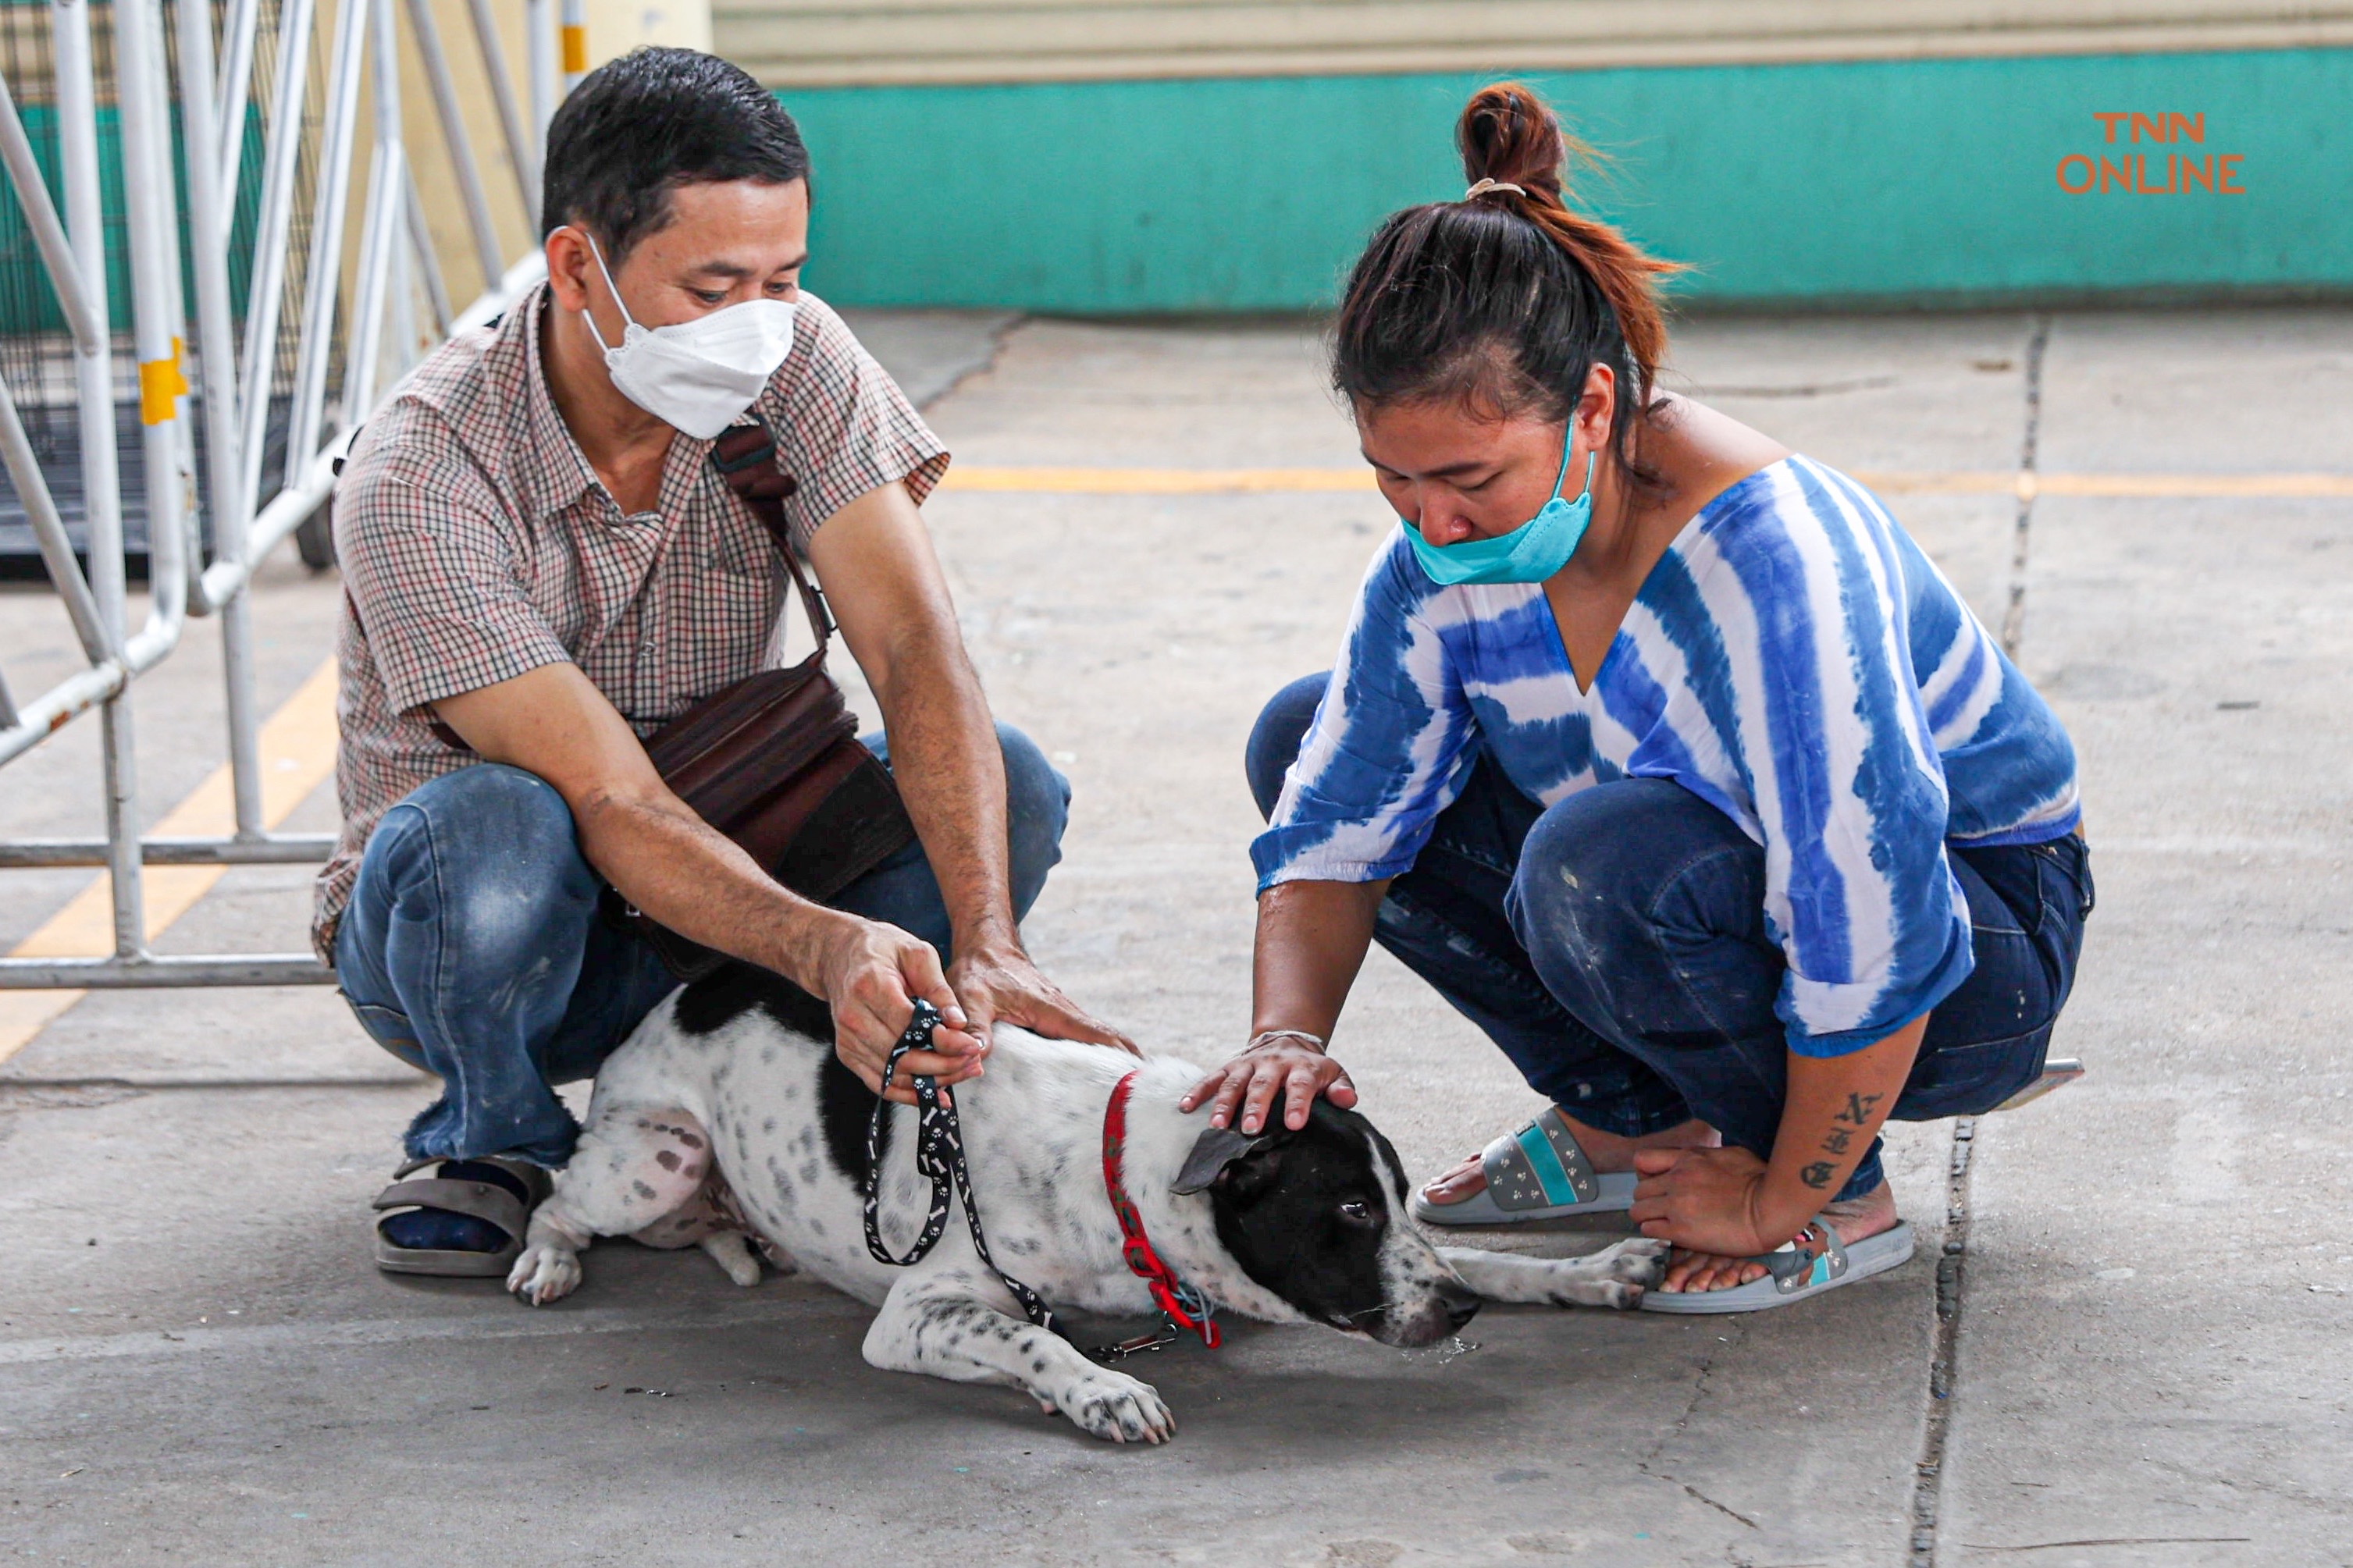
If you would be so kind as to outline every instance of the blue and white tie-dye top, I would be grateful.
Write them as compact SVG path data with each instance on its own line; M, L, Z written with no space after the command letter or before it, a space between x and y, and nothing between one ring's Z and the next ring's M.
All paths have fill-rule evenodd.
M1251 847L1261 890L1287 880L1371 881L1407 871L1485 749L1519 790L1544 805L1622 777L1670 778L1723 811L1766 850L1767 921L1788 963L1778 1009L1794 1051L1839 1056L1872 1044L1932 1007L1965 979L1972 966L1968 911L1945 848L2042 843L2071 832L2079 816L2073 750L2063 728L1944 577L1871 493L1839 471L1793 455L1737 481L1696 514L1648 576L1591 683L1581 695L1540 584L1439 586L1419 568L1401 531L1373 560L1335 672L1267 830Z

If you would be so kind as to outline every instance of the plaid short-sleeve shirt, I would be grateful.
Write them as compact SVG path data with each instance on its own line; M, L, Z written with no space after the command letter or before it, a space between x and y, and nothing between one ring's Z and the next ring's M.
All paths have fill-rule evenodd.
M708 461L710 442L675 436L652 511L626 515L600 483L554 406L543 373L539 331L546 294L543 285L498 323L444 345L370 421L336 489L334 534L346 592L340 633L339 847L316 880L312 944L327 959L368 837L386 810L423 784L480 760L437 736L429 704L558 662L575 662L642 737L712 691L776 662L786 584L770 536ZM792 351L754 407L798 488L784 503L795 542L804 546L823 521L861 495L897 480L920 502L948 467L945 448L835 312L803 291Z

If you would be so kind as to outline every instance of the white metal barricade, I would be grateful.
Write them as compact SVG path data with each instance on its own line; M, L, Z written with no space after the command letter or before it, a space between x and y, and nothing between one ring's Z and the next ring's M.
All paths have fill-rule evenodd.
M64 214L58 215L9 82L0 74L0 159L70 335L88 567L84 572L12 391L0 376L0 452L87 665L37 697L17 702L0 673L0 768L95 708L103 741L105 837L0 843L0 868L105 867L111 885L114 952L106 957L0 959L0 989L332 983L332 973L306 952L157 956L145 944L142 865L247 865L323 860L332 837L268 833L263 819L248 584L254 566L322 507L353 435L417 357L418 307L431 313L437 339L491 320L543 275L537 249L507 262L431 0L336 0L332 34L318 36L320 0L275 0L275 55L258 62L265 0L113 0L111 47L139 395L151 594L143 625L128 626L121 497L100 179L101 121L90 4L51 0L47 13ZM171 654L190 615L220 617L236 831L223 838L142 838L131 701L138 678ZM553 0L524 0L528 106L517 102L491 0L469 0L470 19L527 224L536 233L541 134L578 58L576 33L559 33ZM402 19L427 82L485 291L453 313L404 141L398 42ZM258 111L264 134L249 245L232 247L233 207L248 170L247 128ZM182 374L184 232L195 296L195 406ZM352 282L343 281L354 176L364 164ZM323 111L311 122L313 55L324 58ZM265 490L271 434L282 422L284 459ZM298 207L308 220L306 254L290 277ZM174 212L174 112L187 198ZM364 96L375 107L364 151L359 121ZM300 291L299 320L281 321L284 300ZM233 291L238 258L248 269L243 299Z

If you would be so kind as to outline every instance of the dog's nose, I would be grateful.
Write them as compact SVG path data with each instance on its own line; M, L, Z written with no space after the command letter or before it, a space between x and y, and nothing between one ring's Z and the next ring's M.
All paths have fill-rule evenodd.
M1481 1299L1466 1289L1451 1285L1440 1288L1440 1302L1447 1314L1451 1329L1458 1331L1467 1325L1480 1310Z

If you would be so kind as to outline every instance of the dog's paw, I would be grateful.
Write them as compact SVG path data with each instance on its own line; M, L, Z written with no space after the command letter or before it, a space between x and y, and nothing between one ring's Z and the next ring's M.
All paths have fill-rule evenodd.
M786 1250L764 1235L754 1234L750 1238L751 1244L765 1259L772 1269L780 1276L790 1276L798 1273L798 1264Z
M1550 1299L1553 1305L1563 1307L1586 1307L1613 1310L1629 1310L1638 1307L1647 1291L1646 1286L1616 1280L1588 1280L1573 1281L1555 1292Z
M583 1273L576 1250L546 1242L526 1247L514 1264L506 1281L507 1289L533 1306L543 1306L570 1293L580 1282Z
M1597 1256L1609 1260L1615 1279L1650 1288L1658 1284L1663 1274L1672 1245L1664 1239L1650 1237L1632 1237L1616 1244Z
M1176 1426L1173 1414L1152 1386L1116 1370L1092 1367L1073 1376L1062 1390L1040 1396L1040 1405L1050 1412L1059 1410L1089 1434L1114 1442L1164 1443L1175 1435Z
M1566 1261L1561 1271L1565 1277L1551 1298L1555 1305L1628 1310L1639 1307L1645 1294L1661 1282L1671 1244L1654 1238L1638 1237L1623 1241L1591 1256Z
M1598 1253L1547 1264L1545 1297L1553 1305L1626 1310L1638 1307L1648 1290L1656 1287L1663 1275L1669 1243L1652 1238L1637 1237L1620 1242Z
M720 1266L736 1285L748 1288L757 1286L762 1280L761 1266L752 1248L750 1239L742 1233L730 1231L712 1234L702 1238L700 1245L708 1256Z

